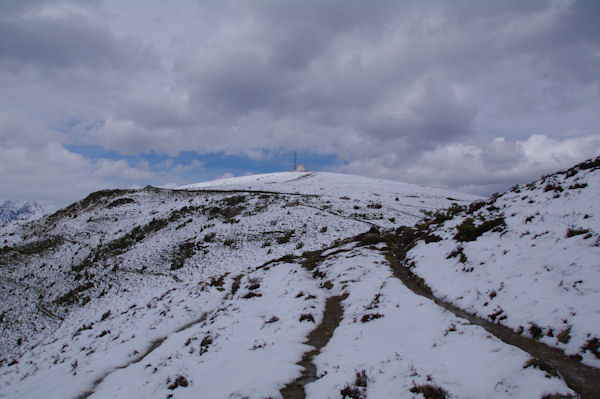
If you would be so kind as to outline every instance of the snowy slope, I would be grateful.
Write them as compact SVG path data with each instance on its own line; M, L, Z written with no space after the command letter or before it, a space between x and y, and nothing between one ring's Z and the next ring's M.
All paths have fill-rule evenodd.
M392 228L400 224L412 224L422 216L422 212L445 207L454 202L461 203L477 199L476 196L423 186L387 180L368 178L360 176L322 172L282 172L223 179L184 186L180 189L190 190L262 190L270 192L289 193L318 196L325 209L351 217L368 221L380 227Z
M484 202L474 204L440 225L429 226L431 232L441 237L442 241L426 243L422 241L408 253L409 262L414 262L413 272L422 277L437 295L445 298L460 307L493 321L499 322L527 335L534 336L546 344L564 349L566 353L581 355L585 363L600 367L600 355L598 348L600 329L600 159L542 178L527 185L513 187L510 191ZM470 218L476 227L501 217L504 223L471 241L456 236L461 226L466 226Z
M235 178L192 185L177 189L114 190L98 192L73 205L9 233L0 232L2 272L0 320L4 340L0 344L0 395L7 397L94 398L117 397L261 398L268 397L352 398L427 397L433 392L448 398L549 397L575 395L559 374L523 350L502 341L475 323L471 323L404 285L393 270L397 232L420 222L422 217L452 206L456 210L480 198L415 185L335 174L293 172ZM455 284L466 285L458 275Z

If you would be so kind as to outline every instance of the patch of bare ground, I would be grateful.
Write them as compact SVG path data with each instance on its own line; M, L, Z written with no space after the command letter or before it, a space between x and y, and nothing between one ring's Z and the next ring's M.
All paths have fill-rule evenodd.
M279 391L284 399L304 399L306 396L304 386L307 384L317 380L317 369L313 362L313 358L320 353L321 349L328 343L343 317L343 307L341 303L344 298L343 294L342 296L335 296L327 298L321 323L312 331L308 334L306 343L314 348L304 354L300 362L296 363L303 368L301 375L296 379L288 384Z

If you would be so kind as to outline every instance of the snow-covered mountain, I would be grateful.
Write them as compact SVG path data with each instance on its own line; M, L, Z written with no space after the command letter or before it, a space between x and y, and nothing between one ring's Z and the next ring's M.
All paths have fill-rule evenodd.
M98 192L64 209L0 235L1 288L0 395L10 397L102 398L106 397L227 398L374 398L407 397L443 398L502 397L587 397L598 388L598 280L598 188L600 169L600 158L488 200L463 194L409 184L322 172L288 172L219 180L175 189L111 190Z
M28 220L38 218L42 216L46 213L49 213L47 209L36 202L28 201L25 202L9 200L0 205L0 226L16 221Z

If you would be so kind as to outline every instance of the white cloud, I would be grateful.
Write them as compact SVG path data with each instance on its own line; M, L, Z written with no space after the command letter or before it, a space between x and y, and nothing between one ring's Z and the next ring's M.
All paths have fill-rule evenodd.
M219 177L217 178L220 179L225 179L232 178L235 176L232 173L228 172L226 173L225 173Z
M32 123L4 114L0 114L0 199L11 199L36 200L56 206L62 206L84 197L90 192L102 189L117 187L139 187L148 184L158 184L163 181L178 181L180 186L188 173L203 169L202 163L195 160L186 165L167 163L157 170L153 170L147 162L141 161L132 166L125 160L98 159L93 161L66 149L57 139L65 139L63 135L44 130Z
M478 194L487 195L493 192L505 190L517 183L524 183L535 179L542 175L566 168L586 159L596 157L600 152L600 135L594 135L562 139L555 139L542 135L531 135L527 140L512 142L497 140L482 145L464 144L450 144L422 154L412 165L403 165L402 170L405 180L447 187Z

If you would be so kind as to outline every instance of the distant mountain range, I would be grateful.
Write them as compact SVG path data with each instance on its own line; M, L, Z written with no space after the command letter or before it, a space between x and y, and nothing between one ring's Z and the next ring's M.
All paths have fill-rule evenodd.
M15 221L35 219L43 215L49 211L45 208L36 202L25 201L27 202L9 200L0 205L0 225L4 225Z

